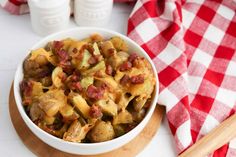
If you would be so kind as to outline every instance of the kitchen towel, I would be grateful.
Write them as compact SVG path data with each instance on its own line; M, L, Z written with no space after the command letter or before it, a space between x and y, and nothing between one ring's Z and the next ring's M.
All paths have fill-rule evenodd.
M16 14L16 15L28 13L29 11L28 5L27 4L27 0L0 0L0 6L4 9L11 13L12 14Z
M128 23L128 36L137 42L141 47L145 49L155 64L157 69L160 83L160 93L158 103L166 106L169 125L175 139L178 152L179 154L202 137L228 117L236 112L236 55L235 51L236 47L236 18L235 14L236 6L236 1L228 0L142 0L138 0L130 16ZM236 139L208 156L219 157L236 157Z
M29 11L28 5L27 4L27 0L0 0L0 6L12 14L18 15L28 13ZM114 2L133 2L136 0L114 0ZM69 0L73 3L74 0Z

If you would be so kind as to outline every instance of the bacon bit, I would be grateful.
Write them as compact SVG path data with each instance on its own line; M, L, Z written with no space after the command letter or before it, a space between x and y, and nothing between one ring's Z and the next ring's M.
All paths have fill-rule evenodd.
M144 83L144 75L142 74L138 74L140 75L132 76L131 79L131 83L135 84L139 84Z
M110 48L109 50L108 48L108 55L112 56L113 55L115 54L115 49L114 48Z
M82 60L84 55L84 51L80 51L79 53L75 54L75 59L79 61L80 60Z
M101 118L103 115L100 107L94 104L90 107L89 115L93 118Z
M98 88L93 85L89 85L91 86L88 86L86 93L89 98L93 99L98 100L102 98L104 94L104 90L102 88Z
M128 61L124 62L122 65L121 63L120 70L121 71L123 71L121 72L126 71L132 68L132 64Z
M130 79L130 78L126 73L120 80L121 85L125 85L125 84L129 83Z
M94 64L98 63L98 57L93 55L89 58L88 62L90 65L94 65Z
M60 50L64 45L65 44L61 41L54 41L53 44L53 46L56 52Z
M128 61L133 64L133 63L138 57L139 56L135 53L133 53L128 57Z
M67 73L67 74L71 74L72 73L74 68L73 67L70 61L61 61L59 64L60 67L62 67L63 71Z
M40 72L38 74L38 78L43 78L50 75L51 73L52 72L48 69L44 69L40 70Z
M72 82L73 80L74 82L79 80L78 76L74 75L72 75L71 78Z
M77 53L78 51L77 47L76 49L75 47L72 51L73 53Z
M81 82L72 82L71 87L72 85L72 90L75 90L82 91L82 87L80 83Z
M87 49L88 45L89 44L84 44L84 46L83 44L79 50L80 55L82 53L84 53L84 50Z
M25 96L31 96L33 88L33 85L31 81L29 81L23 80L20 84L20 89L24 97Z
M68 96L70 92L70 89L66 89L64 92L65 95Z
M104 90L109 89L109 88L106 83L102 83L100 86L101 89Z
M106 67L106 71L105 69L106 74L111 75L113 74L113 70L111 65L107 64Z
M92 45L87 45L86 48L89 52L90 54L94 55L94 47L93 49Z
M59 50L61 51L57 51L56 54L58 57L59 61L68 61L70 57L68 53L69 52L67 52L64 50Z
M75 70L74 72L74 76L75 75L79 77L81 77L81 74L79 70Z
M81 79L81 75L79 71L77 70L76 69L71 77L71 80L74 82L80 81Z

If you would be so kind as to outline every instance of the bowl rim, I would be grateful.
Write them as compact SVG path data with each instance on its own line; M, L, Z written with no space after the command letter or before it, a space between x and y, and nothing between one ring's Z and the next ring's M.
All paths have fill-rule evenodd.
M84 147L95 147L110 144L115 143L123 138L129 137L130 134L134 134L139 127L142 127L142 124L144 125L143 128L148 124L144 121L149 121L152 115L157 104L157 102L159 91L159 82L157 74L157 71L154 64L151 59L141 46L140 46L135 42L131 39L124 35L115 31L107 29L94 27L78 27L76 28L69 29L55 33L41 39L34 44L26 54L26 55L20 62L17 66L17 69L15 73L14 80L14 96L17 106L18 111L19 111L22 118L26 124L27 126L33 133L35 135L40 139L42 139L32 130L31 126L32 127L37 130L44 136L48 138L50 138L58 142L69 145ZM91 31L91 34L98 32L98 33L104 35L101 33L108 33L109 35L118 36L127 41L139 50L141 53L148 61L151 64L152 68L156 81L155 87L153 92L153 96L152 103L145 116L141 122L134 128L128 132L123 135L108 141L101 142L95 143L80 143L65 141L62 139L54 136L48 133L41 129L35 124L32 121L26 113L23 106L21 98L21 95L19 91L19 84L22 79L18 77L20 77L21 71L23 68L23 62L27 56L31 51L32 50L38 47L38 46L46 41L48 42L50 39L54 40L56 39L51 39L60 35L67 34L71 33L69 32L84 31L82 30L87 30ZM31 127L28 126L30 125ZM133 139L129 140L130 141Z

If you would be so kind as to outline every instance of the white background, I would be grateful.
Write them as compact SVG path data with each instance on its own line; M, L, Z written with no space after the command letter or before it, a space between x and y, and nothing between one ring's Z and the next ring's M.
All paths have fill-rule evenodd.
M0 156L9 157L30 157L34 156L24 145L19 138L14 129L11 122L9 114L8 105L8 97L10 88L14 75L18 62L24 57L31 46L42 38L34 33L31 28L30 19L29 15L25 15L19 16L11 15L0 8ZM161 127L155 136L149 144L137 157L172 157L176 156L176 152L171 133L170 133L166 118L164 118ZM111 29L126 35L127 21L129 15L132 10L132 6L124 4L115 4L114 7L110 22L105 28ZM69 27L77 27L72 19Z

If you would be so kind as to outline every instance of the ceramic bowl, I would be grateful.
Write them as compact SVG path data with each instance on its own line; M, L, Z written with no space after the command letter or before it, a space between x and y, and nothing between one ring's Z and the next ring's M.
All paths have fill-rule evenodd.
M40 139L49 145L57 149L68 153L86 155L93 155L107 152L118 148L124 145L136 137L143 129L146 125L150 119L154 111L157 101L158 96L159 84L156 70L154 65L150 58L142 48L137 44L133 41L127 37L119 33L109 30L99 28L85 27L83 27L68 30L54 34L44 38L29 49L33 50L45 46L49 41L58 40L64 39L69 37L77 39L82 39L87 37L94 33L98 33L105 37L105 38L109 38L113 36L118 36L122 38L128 44L130 52L135 52L139 55L145 57L150 63L152 67L156 80L156 85L155 89L153 93L152 100L150 107L144 119L133 129L127 133L119 137L109 141L98 143L74 143L65 141L59 138L53 136L39 128L38 126L33 123L26 113L23 107L22 102L19 85L23 78L23 59L20 63L15 74L14 83L14 93L17 107L23 119L26 124L35 135Z

